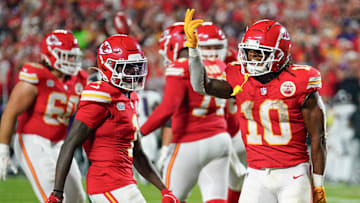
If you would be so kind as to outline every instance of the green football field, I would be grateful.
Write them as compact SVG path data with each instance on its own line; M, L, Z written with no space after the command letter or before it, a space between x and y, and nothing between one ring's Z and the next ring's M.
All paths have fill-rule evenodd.
M9 176L6 182L0 182L0 203L36 203L38 202L27 179L23 176ZM360 203L360 185L351 185L353 186L342 184L326 184L325 189L326 187L327 203ZM139 187L148 203L157 203L161 202L161 194L154 186L150 185L143 185L139 184ZM198 186L193 191L187 203L201 203L201 198Z

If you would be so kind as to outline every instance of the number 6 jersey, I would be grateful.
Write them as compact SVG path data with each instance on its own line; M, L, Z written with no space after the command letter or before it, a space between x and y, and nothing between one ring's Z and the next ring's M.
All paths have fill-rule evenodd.
M301 109L306 96L315 91L321 88L321 77L319 72L315 69L309 66L293 65L289 67L289 71L282 71L278 77L265 84L261 83L251 76L243 87L244 91L236 95L236 100L240 114L240 126L244 143L246 148L247 158L250 167L257 169L263 168L290 167L309 160L306 143L307 133ZM227 80L233 88L244 81L244 76L239 65L229 65L226 71Z
M17 133L30 134L35 134L46 138L54 142L64 139L69 123L70 117L75 113L83 87L86 85L87 77L87 73L82 70L75 76L71 76L67 81L60 81L43 65L36 63L30 63L23 66L19 74L19 80L24 81L36 86L38 90L38 93L33 108L29 108L26 112L19 116L19 120L17 129Z

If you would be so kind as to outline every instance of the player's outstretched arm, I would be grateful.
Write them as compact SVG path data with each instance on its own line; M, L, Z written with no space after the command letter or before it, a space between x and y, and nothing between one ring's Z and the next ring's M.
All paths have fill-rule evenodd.
M17 169L10 159L10 154L9 147L12 137L16 123L17 117L30 108L33 104L37 97L38 91L36 86L27 82L19 81L11 93L9 101L6 107L1 119L0 132L0 179L5 181L6 179L8 168L10 168L16 175Z
M49 199L55 197L59 198L63 198L63 192L64 188L65 180L70 168L75 150L84 143L87 137L91 134L93 130L88 127L87 125L80 121L75 119L73 123L69 133L65 139L63 146L61 148L56 167L55 181L54 190Z
M305 101L302 107L302 112L307 130L311 138L311 155L313 171L313 182L314 190L313 197L314 203L325 203L326 201L324 188L323 183L324 179L323 176L325 168L326 156L326 151L325 112L325 107L322 100L317 91L309 95Z
M197 47L198 47L198 37L195 31L198 27L202 25L203 20L198 19L192 20L193 15L195 11L194 9L187 9L184 22L184 31L188 40L185 44L189 49L189 62L190 80L193 90L201 94L207 94L218 97L225 98L230 98L232 91L232 87L224 80L211 79L207 77L206 69L200 57L199 51Z
M161 191L163 197L162 202L163 203L179 203L179 201L171 191L167 189L163 182L162 182L160 177L157 171L153 165L149 160L142 149L140 136L138 136L138 138L134 143L134 165L137 171L146 179L150 182Z

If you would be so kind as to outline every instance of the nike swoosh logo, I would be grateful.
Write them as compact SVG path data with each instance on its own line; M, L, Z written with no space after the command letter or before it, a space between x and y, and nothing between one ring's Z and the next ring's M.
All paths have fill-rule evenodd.
M293 179L296 179L304 175L300 175L298 176L293 176Z

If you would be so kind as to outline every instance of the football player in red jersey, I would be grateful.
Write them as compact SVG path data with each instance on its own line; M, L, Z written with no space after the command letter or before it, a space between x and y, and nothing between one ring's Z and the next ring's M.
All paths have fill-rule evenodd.
M161 191L163 198L162 203L175 203L179 201L165 186L142 150L138 134L139 128L137 116L137 108L138 98L135 91L143 89L147 72L147 61L138 43L128 35L114 35L107 38L99 47L97 54L98 69L102 77L101 81L89 83L82 92L78 111L73 124L61 150L57 163L54 190L47 202L61 202L63 196L62 192L75 149L83 144L86 153L91 163L87 176L87 192L92 202L119 202L146 203L145 199L137 187L133 174L132 166L134 165L138 172Z
M290 35L281 24L275 21L267 20L258 21L248 28L239 46L239 64L235 63L229 65L226 70L226 80L218 80L207 77L206 70L200 58L198 48L198 39L195 29L202 24L202 19L192 20L194 9L186 11L184 30L187 37L186 45L189 49L189 64L192 88L200 93L225 98L235 97L238 106L241 131L247 154L248 168L239 202L243 203L262 202L314 202L321 203L326 202L323 180L326 156L325 117L325 108L318 91L321 87L321 77L319 71L309 66L299 65L294 65L289 62L290 56ZM311 141L311 168L307 151L306 139L309 134Z
M0 137L0 172L2 180L6 178L7 171L7 167L12 165L9 159L9 147L17 117L18 122L14 144L14 149L17 160L28 178L40 202L45 202L47 198L50 194L54 185L54 177L56 161L68 127L70 117L75 113L80 99L80 95L84 86L86 85L87 75L85 71L81 70L81 58L82 54L77 41L69 31L61 30L55 30L44 37L42 44L42 61L39 63L28 63L23 66L19 75L19 81L15 86L1 120ZM68 183L64 191L68 202L85 202L86 197L81 182L81 175L78 166L75 161L72 164L67 180Z
M225 112L225 116L227 123L227 130L231 136L232 140L232 146L230 160L229 181L228 199L228 203L237 203L240 195L242 185L246 171L245 166L245 151L241 136L241 133L239 129L239 120L237 114L237 108L235 99L233 97L227 101L227 107ZM203 22L201 26L197 30L199 41L199 47L200 55L202 59L213 60L218 59L222 61L229 60L234 60L234 58L230 59L227 55L227 40L225 35L221 29L216 25L211 22Z
M202 95L197 93L192 90L189 78L187 48L183 45L186 41L184 32L183 23L177 23L164 30L159 40L160 52L164 57L168 65L165 72L166 78L165 90L162 102L153 112L147 121L140 129L143 134L146 135L158 128L162 126L171 118L172 123L171 125L173 134L169 148L170 154L165 160L163 174L166 184L181 202L185 202L192 189L197 183L200 188L203 202L212 203L226 203L227 195L229 159L231 143L230 135L227 132L224 111L226 100ZM221 76L226 66L221 60L204 60L210 77L217 78Z

